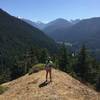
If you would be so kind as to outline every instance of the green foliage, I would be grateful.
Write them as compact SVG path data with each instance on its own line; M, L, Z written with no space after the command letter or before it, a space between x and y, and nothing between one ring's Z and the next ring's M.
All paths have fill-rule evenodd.
M100 91L100 75L99 77L96 84L96 89L99 93Z
M29 72L29 73L38 71L38 70L42 69L42 64L37 65L35 64L41 63L41 60L45 62L47 57L47 55L46 54L47 53L48 54L47 50L46 49L34 48L30 48L30 50L29 48L23 56L23 59L22 60L18 60L18 58L15 62L15 63L11 69L12 73L11 74L12 79L18 78L19 77ZM36 67L33 67L34 64ZM45 55L44 54L43 56L44 52L45 54ZM45 53L45 52L46 51L46 53Z
M68 71L68 63L69 65L68 60L68 54L65 44L63 43L60 49L59 55L58 58L59 69L66 72Z
M39 61L40 59L40 63L46 63L46 61L49 55L47 49L42 49L41 52L40 57Z
M76 64L74 65L74 69L76 76L76 78L82 81L83 81L87 82L91 84L95 87L99 89L99 84L98 86L99 82L99 78L98 78L100 74L100 65L92 55L91 57L85 46L84 44L82 47L83 48L81 48L77 58Z
M8 81L11 80L11 71L7 68L4 70L0 71L0 84Z
M68 53L68 52L65 45L63 44L61 47L59 54L59 55L54 56L54 62L56 66L56 68L58 68L63 71L68 73L75 78L83 82L83 81L87 83L89 83L95 87L97 88L95 89L99 89L100 83L100 77L99 79L100 73L100 64L91 54L88 49L86 49L85 45L82 46L79 52L78 54L78 52L73 55L73 53L71 54L72 53Z
M78 76L82 78L84 80L86 80L89 70L88 57L85 45L84 44L80 50L78 57L77 65L75 67L75 71L77 75Z
M86 48L84 44L80 50L79 54L78 55L78 59L74 69L76 74L81 80L86 81L92 83L93 83L93 79L95 78L93 78L96 73L95 74L95 69L93 68L94 66L92 62L93 61L91 55L90 57L89 53Z
M28 73L29 73L29 75L33 73L37 72L44 69L45 68L45 64L39 63L40 64L33 65L31 69L30 69Z
M8 87L0 86L0 94L5 93L3 92L7 91Z

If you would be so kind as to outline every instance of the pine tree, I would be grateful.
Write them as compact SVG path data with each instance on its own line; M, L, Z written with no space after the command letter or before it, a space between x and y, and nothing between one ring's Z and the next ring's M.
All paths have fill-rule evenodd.
M31 66L31 60L30 53L30 49L27 49L27 50L24 55L24 68L23 66L24 70L24 74L26 74Z
M88 56L87 51L85 46L84 44L80 50L78 57L78 60L76 65L75 68L76 75L78 76L83 80L87 80L87 78L90 72L88 71L90 71L90 67L88 61Z
M47 58L49 54L48 53L47 49L42 49L40 55L40 63L46 63Z
M63 43L60 49L59 56L58 57L58 61L59 69L63 71L67 72L68 68L68 56L66 47L64 43Z
M37 58L38 54L37 52L38 52L40 51L33 49L35 48L31 48L29 54L30 64L32 65L38 63L38 56Z
M96 84L96 89L99 93L100 91L100 75L99 77Z

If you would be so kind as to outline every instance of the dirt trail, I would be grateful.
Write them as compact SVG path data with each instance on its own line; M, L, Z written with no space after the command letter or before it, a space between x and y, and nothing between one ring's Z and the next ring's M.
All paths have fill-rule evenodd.
M10 88L4 93L5 94L0 95L0 100L100 100L100 98L98 94L94 90L90 89L86 86L81 83L73 78L67 74L58 70L53 69L53 83L43 84L45 77L45 71L41 71L37 73L31 74L33 75L28 75L28 74L20 78L10 82L3 84L3 86L6 86Z

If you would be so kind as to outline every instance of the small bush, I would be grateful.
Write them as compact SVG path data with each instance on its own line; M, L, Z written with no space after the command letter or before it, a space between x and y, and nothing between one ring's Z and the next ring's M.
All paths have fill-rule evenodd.
M35 64L37 65L33 65L31 69L29 71L29 75L32 75L30 74L35 73L39 71L44 69L45 65L46 64Z
M4 93L8 88L9 87L6 87L0 86L0 94Z

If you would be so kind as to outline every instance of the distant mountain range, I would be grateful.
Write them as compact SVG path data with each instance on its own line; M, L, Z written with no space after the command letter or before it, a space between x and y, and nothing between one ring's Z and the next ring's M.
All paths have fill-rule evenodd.
M100 38L100 17L95 17L93 18L84 19L80 20L80 19L68 21L64 19L60 18L57 19L46 24L45 23L45 27L41 29L41 30L45 32L45 34L46 34L55 40L55 41L60 42L65 42L70 43L77 48L78 48L81 46L79 45L86 44L88 48L92 48L92 50L96 50L94 51L99 52L100 50L100 44L99 46Z
M59 39L60 35L62 38L62 35L57 33L59 33L59 32L66 29L67 28L68 28L73 25L79 22L80 20L81 19L71 20L69 21L62 18L59 18L57 19L45 24L46 23L38 22L34 22L30 20L26 19L22 19L22 20L31 25L35 27L36 27L44 32L49 36L55 40L57 40L58 37Z
M66 27L66 25L71 24L75 24L79 22L80 20L81 19L72 20L68 21L62 18L59 18L47 23L44 23L40 21L35 22L28 19L22 18L18 18L29 24L35 27L36 27L41 30L45 30L47 28L48 30L48 28L53 26L54 25L56 27Z
M34 22L28 19L21 18L21 20L22 20L27 23L33 26L34 27L35 27L41 30L44 28L45 28L46 24L43 23L39 21L38 22Z
M44 31L47 35L48 33L50 37L51 37L58 42L64 42L72 44L73 49L76 50L74 49L79 49L82 44L85 44L87 47L88 48L92 51L93 51L93 54L95 54L97 58L100 58L98 55L100 54L100 43L99 45L100 41L100 17L95 17L93 18L85 19L81 20L76 23L71 24L71 23L62 28L62 27L59 28L53 31L52 30L51 28L45 28ZM52 27L55 25L50 26ZM55 28L57 26L56 24ZM46 29L48 30L45 30Z
M63 30L73 25L72 23L64 19L58 18L60 19L57 19L51 22L49 22L43 30L46 34L56 40L56 38L59 38L57 37L61 35L60 33L59 35L57 31Z
M59 41L64 41L71 42L71 43L79 46L80 45L84 43L88 45L87 46L90 48L94 48L95 49L100 48L99 41L100 43L100 33L99 35L100 31L100 17L96 17L98 18L94 18L86 19L82 20L75 24L67 28L62 29L54 31L54 35L55 33L58 34L58 37L54 39L56 40Z

